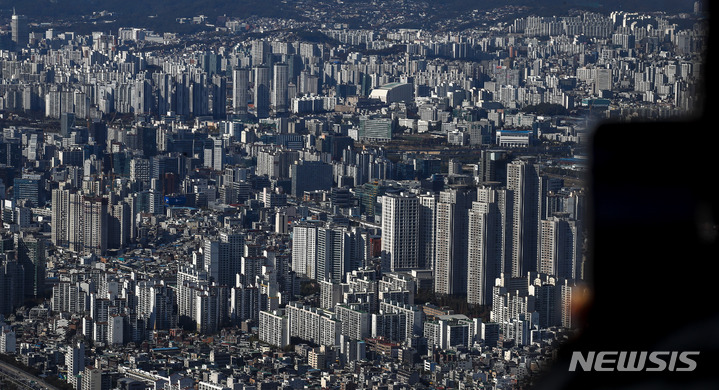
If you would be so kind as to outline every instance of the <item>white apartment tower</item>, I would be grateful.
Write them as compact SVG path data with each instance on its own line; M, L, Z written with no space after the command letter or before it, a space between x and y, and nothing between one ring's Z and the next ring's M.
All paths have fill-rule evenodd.
M320 227L317 231L317 256L316 279L338 283L343 281L345 273L349 270L350 244L351 241L347 232L343 229L335 227Z
M283 348L290 344L290 337L288 319L284 314L284 310L277 310L272 312L261 311L259 317L259 326L258 328L260 341L280 348Z
M317 258L317 227L311 224L303 223L293 225L292 234L292 270L298 274L306 276L313 279L316 277L315 271Z
M77 376L85 370L85 346L83 342L78 342L69 347L65 355L65 362L67 369L67 374L68 382L74 385L77 385Z

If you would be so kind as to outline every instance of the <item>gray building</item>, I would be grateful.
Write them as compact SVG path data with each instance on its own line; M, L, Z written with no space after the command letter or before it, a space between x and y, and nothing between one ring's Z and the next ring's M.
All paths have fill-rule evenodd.
M301 161L289 167L292 184L292 197L302 197L305 191L326 190L330 190L333 184L332 166L323 162L315 161Z
M388 141L392 139L392 133L394 126L393 121L389 118L377 118L373 119L366 117L362 117L360 120L360 127L358 133L358 141Z
M472 202L476 197L476 190L468 188L454 188L441 192L436 208L435 263L435 292L442 294L465 294L467 286L467 248L468 226L468 215Z

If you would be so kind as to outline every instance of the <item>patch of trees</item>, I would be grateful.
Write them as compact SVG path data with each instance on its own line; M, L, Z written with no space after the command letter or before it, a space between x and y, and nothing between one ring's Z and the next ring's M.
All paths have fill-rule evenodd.
M438 294L431 290L421 290L415 297L415 304L423 304L427 302L431 303L440 307L445 307L454 311L455 314L463 314L471 318L481 318L483 322L489 322L490 306L474 305L467 302L467 295L454 295Z
M320 292L320 287L317 281L312 280L301 283L300 290L300 294L303 296L308 296L314 294L316 294Z
M530 105L523 108L522 111L528 113L533 113L538 115L547 116L567 115L568 111L562 105L549 103L541 103L534 105Z

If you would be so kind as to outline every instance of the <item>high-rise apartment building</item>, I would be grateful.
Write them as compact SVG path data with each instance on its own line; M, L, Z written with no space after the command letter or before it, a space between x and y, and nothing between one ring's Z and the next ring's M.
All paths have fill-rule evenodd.
M290 302L285 309L288 321L290 337L296 337L320 345L326 345L331 346L338 345L341 333L341 322L330 312L304 305L298 302Z
M468 241L468 255L467 302L473 304L492 305L492 288L496 279L511 265L508 254L510 241L508 234L510 233L512 205L512 192L502 189L486 187L478 189L478 200L472 204L472 208L469 212Z
M298 274L306 276L313 279L316 277L317 251L317 242L318 228L314 224L306 223L293 224L292 233L292 270Z
M437 204L435 246L435 292L442 294L465 294L467 287L467 248L468 226L468 213L472 203L476 198L476 190L469 188L453 188L441 192Z
M290 339L288 319L284 314L284 310L278 310L273 312L261 311L259 317L259 325L258 329L260 342L261 341L279 348L283 348L290 344Z
M390 300L388 301L380 302L380 313L385 314L392 314L392 313L401 315L400 320L404 322L403 326L399 327L406 332L400 336L400 340L405 341L403 340L411 339L413 335L421 335L423 331L423 313L418 306Z
M382 197L382 233L381 240L382 256L388 263L391 271L414 269L419 268L419 199L415 194L402 193L398 194L387 194Z
M512 219L512 230L511 235L512 239L511 252L511 276L516 277L521 276L527 272L536 270L538 258L540 197L541 189L539 173L539 167L527 160L517 160L507 165L507 189L514 192Z
M241 272L242 251L245 243L243 235L239 232L227 231L221 231L218 239L207 239L204 244L203 253L204 268L208 273L210 280L214 281L219 285L230 287L234 286L236 282L236 275Z
M274 70L272 88L272 103L274 112L280 114L288 111L288 94L289 72L289 68L287 64L283 63L274 64Z
M194 290L193 303L194 307L193 320L196 330L202 334L209 334L216 333L227 317L228 288L224 286L210 285L206 285Z
M51 195L52 214L51 217L51 241L55 246L62 247L66 247L68 244L68 232L70 191L61 188L52 190Z
M236 115L240 117L245 117L247 114L247 106L249 94L248 90L249 86L249 70L247 69L238 68L233 70L233 112Z
M208 284L208 273L203 270L199 270L190 265L181 265L178 270L177 275L177 301L179 321L184 322L189 322L193 317L195 311L194 298L194 293L195 289L204 284Z
M270 68L266 66L256 66L254 69L254 99L253 99L256 115L259 119L269 117L270 103L270 82L271 78L270 73Z
M565 279L580 279L582 256L581 251L583 238L582 234L581 223L566 217L553 216L546 220L541 220L541 231L540 272L560 278Z
M363 340L365 338L370 336L370 323L371 317L370 313L363 309L363 304L342 304L336 306L334 309L341 324L341 333L345 338L353 340Z
M344 280L344 276L350 267L350 237L344 229L333 227L320 227L317 231L317 262L316 279L319 280L340 283Z
M221 76L215 73L212 77L212 114L214 119L225 119L227 111L227 81L226 77Z
M101 197L84 197L83 202L83 214L82 218L83 230L83 242L84 252L99 255L104 255L107 249L108 239L108 199Z
M420 236L419 241L419 268L434 269L435 265L435 233L437 196L433 194L425 194L419 196L420 209L419 210L420 215L419 220L419 232Z
M252 40L251 52L252 64L254 66L258 66L266 64L269 57L271 57L272 52L272 48L268 42L264 40Z
M482 150L477 173L478 179L480 183L495 182L499 182L506 186L507 170L507 165L508 161L507 156L507 152L503 150Z
M102 369L97 368L93 367L86 367L82 375L82 390L103 390L103 373Z
M115 249L124 248L129 245L131 228L130 223L130 210L129 205L125 202L120 202L110 206L110 213L108 216L108 248Z
M176 313L174 309L176 301L175 295L175 291L164 284L165 281L153 280L139 282L135 289L138 302L137 310L138 318L144 320L147 329L154 330L158 330L169 329L176 325Z
M7 354L15 354L17 351L17 340L16 333L8 326L0 325L0 353Z
M71 251L78 252L82 252L84 249L84 200L83 194L70 192L68 196L68 206L67 237L68 247Z
M61 313L60 312L73 314L78 313L84 313L85 309L85 304L86 294L80 287L79 283L72 283L68 281L62 281L52 287L52 294L51 307L53 312Z
M83 342L78 342L69 347L65 355L65 364L67 367L67 377L69 382L76 385L77 376L85 370L85 346Z

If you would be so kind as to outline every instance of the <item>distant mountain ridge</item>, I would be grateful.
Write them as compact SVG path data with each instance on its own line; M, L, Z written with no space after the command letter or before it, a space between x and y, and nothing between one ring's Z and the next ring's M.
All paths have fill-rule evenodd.
M203 1L189 0L19 0L8 1L0 1L0 7L5 17L14 7L18 13L34 18L51 17L55 16L68 17L79 15L88 15L95 11L107 10L116 13L117 22L130 23L135 21L137 25L144 25L149 16L157 15L157 18L171 19L201 15L207 15L212 21L216 16L225 15L234 17L263 16L296 16L294 6L295 0L270 0L207 0ZM557 10L557 15L562 10L577 8L606 12L617 10L650 12L651 11L664 11L672 13L683 12L692 12L694 0L559 0L535 1L525 0L486 1L466 0L429 0L430 4L437 5L439 10L451 12L476 9L485 10L507 5L526 6L547 10ZM366 3L366 0L343 0L347 3L358 2ZM313 0L304 0L307 4Z
M442 3L449 7L469 9L489 9L506 5L510 5L536 7L559 10L580 9L595 10L604 12L617 11L621 10L631 12L643 12L664 11L670 13L675 13L684 12L689 13L693 11L694 0L591 0L533 0L521 0L495 1L479 2L471 0L443 0Z

